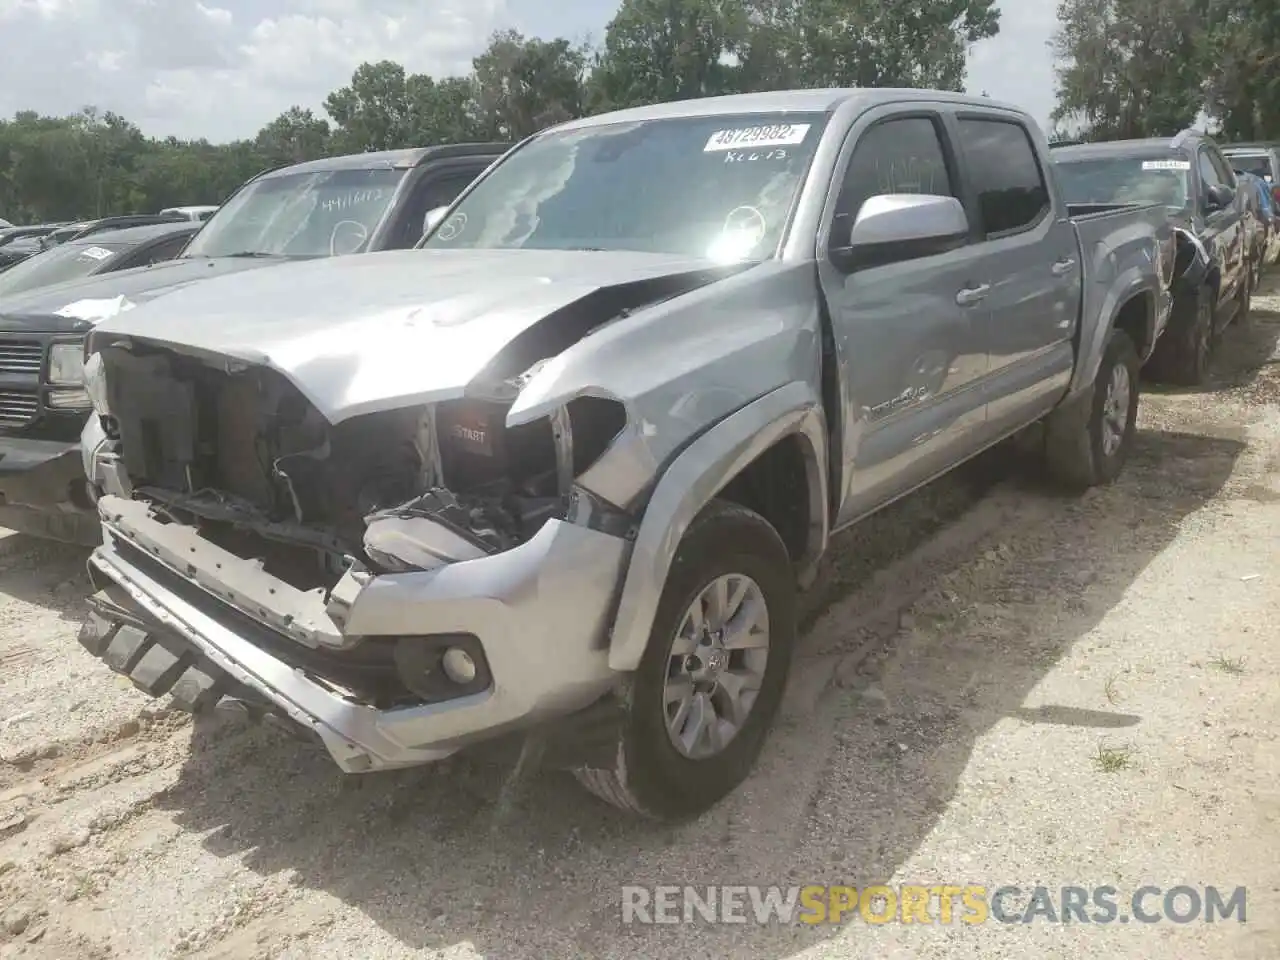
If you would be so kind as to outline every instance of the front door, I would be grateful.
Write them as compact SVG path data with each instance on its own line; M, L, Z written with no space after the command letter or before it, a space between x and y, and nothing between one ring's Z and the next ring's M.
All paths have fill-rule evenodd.
M1207 208L1208 190L1214 186L1238 187L1222 159L1206 146L1201 146L1197 153L1197 169L1201 183L1199 194L1200 209L1196 212L1202 221L1202 241L1220 267L1221 275L1219 307L1236 295L1245 277L1246 263L1244 209L1242 197L1237 196L1233 202L1220 209L1215 210Z
M968 243L947 252L842 272L819 250L819 277L831 316L836 353L845 387L842 450L846 488L836 525L845 524L940 472L957 457L956 449L976 436L986 415L979 388L987 362L982 332L985 314L981 290L987 279L976 272L980 255ZM855 127L838 172L838 195L830 215L832 236L848 232L864 202L872 196L894 194L961 196L955 159L940 116L914 105L910 113L892 112Z

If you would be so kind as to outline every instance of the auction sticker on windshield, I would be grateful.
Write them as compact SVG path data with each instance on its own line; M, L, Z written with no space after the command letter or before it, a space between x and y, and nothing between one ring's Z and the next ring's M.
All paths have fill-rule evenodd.
M1192 168L1190 161L1182 160L1149 160L1142 163L1142 170L1147 171L1167 170L1188 171Z
M91 246L82 251L81 258L89 258L98 261L109 259L112 255L111 250L96 246Z
M807 124L778 124L721 130L712 134L704 147L704 152L715 152L750 146L757 147L791 146L801 144L807 135L811 125Z

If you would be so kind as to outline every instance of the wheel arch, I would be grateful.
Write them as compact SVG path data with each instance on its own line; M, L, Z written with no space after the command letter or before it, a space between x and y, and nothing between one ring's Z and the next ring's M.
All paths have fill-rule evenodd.
M757 511L778 528L782 515L780 534L787 545L800 583L814 575L828 537L826 420L821 399L807 383L793 382L766 394L718 422L686 447L657 480L639 526L619 597L609 647L609 668L623 673L636 669L643 655L668 572L685 531L706 504L719 495ZM803 468L803 522L797 522L785 492L789 484L799 480L798 470ZM781 480L781 491L770 490L773 480Z
M1117 278L1099 310L1099 322L1092 327L1083 329L1078 362L1072 380L1070 395L1074 396L1092 386L1112 331L1123 328L1133 338L1141 359L1145 361L1153 351L1161 319L1160 312L1169 310L1168 296L1159 296L1152 284L1150 272L1134 266Z

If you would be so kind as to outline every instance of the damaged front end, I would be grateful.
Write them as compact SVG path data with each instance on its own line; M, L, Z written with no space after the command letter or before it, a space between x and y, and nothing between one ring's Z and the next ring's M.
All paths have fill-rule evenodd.
M187 643L184 662L211 664L224 686L213 692L255 697L319 734L344 770L361 771L435 760L474 740L591 704L615 682L607 663L607 631L636 519L576 483L627 427L627 410L616 400L580 396L534 422L508 428L507 415L529 375L480 377L459 397L329 422L292 382L268 367L138 339L118 338L97 348L87 368L102 435L87 461L104 528L104 542L90 562L98 585L124 591L150 628Z

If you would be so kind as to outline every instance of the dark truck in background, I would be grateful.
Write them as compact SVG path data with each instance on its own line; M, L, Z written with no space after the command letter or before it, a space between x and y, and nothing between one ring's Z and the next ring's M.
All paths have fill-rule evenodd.
M83 339L88 330L107 317L206 279L297 260L413 247L421 239L428 212L449 203L477 176L508 149L508 143L483 143L428 147L327 158L265 172L242 186L201 228L174 260L46 287L0 301L0 526L37 536L87 545L100 543L97 515L85 489L77 439L92 407L83 385Z
M1189 129L1174 137L1056 146L1050 150L1065 199L1076 208L1108 203L1161 204L1167 209L1177 237L1173 307L1165 333L1149 361L1149 372L1158 379L1190 386L1202 382L1218 335L1230 322L1248 317L1253 283L1249 246L1249 213L1231 165L1211 138Z

